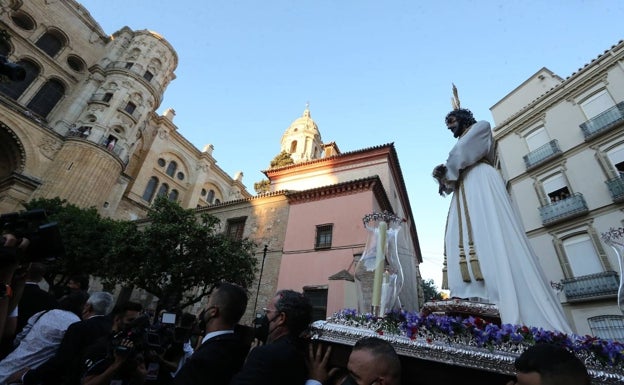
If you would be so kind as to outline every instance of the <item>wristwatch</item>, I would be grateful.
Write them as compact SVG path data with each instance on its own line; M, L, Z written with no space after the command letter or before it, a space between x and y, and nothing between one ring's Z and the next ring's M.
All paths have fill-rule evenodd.
M13 291L10 285L8 284L0 283L0 299L9 298L11 298L13 294Z

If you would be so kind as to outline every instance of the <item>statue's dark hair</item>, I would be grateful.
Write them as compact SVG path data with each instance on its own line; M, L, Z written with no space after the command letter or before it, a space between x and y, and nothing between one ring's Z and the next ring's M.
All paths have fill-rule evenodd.
M476 123L476 121L471 111L468 109L459 108L461 109L454 110L448 113L445 118L445 124L449 119L453 115L457 120L461 127L467 128Z

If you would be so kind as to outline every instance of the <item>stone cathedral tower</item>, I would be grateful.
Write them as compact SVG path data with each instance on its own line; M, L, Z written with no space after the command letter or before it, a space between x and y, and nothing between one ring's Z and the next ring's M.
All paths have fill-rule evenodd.
M321 158L323 157L323 145L318 127L310 115L309 106L306 106L302 116L298 118L288 127L281 139L281 150L290 154L294 162L298 163Z
M124 27L114 35L108 53L96 66L76 98L84 102L84 108L71 111L64 118L64 122L70 129L70 135L58 152L46 175L48 182L43 184L34 196L49 198L61 196L81 206L96 202L102 205L117 204L109 201L117 183L126 186L128 182L122 173L138 143L143 140L143 129L149 112L159 105L166 85L175 77L173 72L177 65L177 56L171 46L158 34L148 31L134 31Z
M214 147L209 145L200 150L182 136L174 122L175 111L169 107L161 116L156 112L160 107L166 88L174 78L179 59L173 47L160 34L147 30L133 30L125 26L112 35L107 35L84 7L72 0L48 1L6 0L0 8L0 29L6 30L11 39L0 39L0 55L25 68L25 79L17 81L0 81L0 213L22 210L25 203L35 198L60 198L82 207L95 207L101 215L121 219L135 219L144 217L157 196L165 196L187 208L204 207L251 196L245 189L240 171L232 177L219 167L213 155Z

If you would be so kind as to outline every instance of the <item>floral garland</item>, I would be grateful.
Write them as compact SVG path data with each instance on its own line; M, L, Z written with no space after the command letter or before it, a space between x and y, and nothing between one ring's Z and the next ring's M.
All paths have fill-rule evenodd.
M469 317L451 316L434 314L424 315L420 313L403 311L395 311L387 313L385 317L376 318L370 313L360 314L354 309L345 309L333 315L329 322L374 330L379 334L400 335L413 340L418 339L423 339L430 343L434 341L453 341L462 340L472 345L491 350L509 350L510 345L517 352L521 352L529 346L539 343L552 343L563 346L574 352L588 364L592 365L624 370L624 344L613 340L602 339L589 335L581 336L519 325L504 324L500 326L478 317Z

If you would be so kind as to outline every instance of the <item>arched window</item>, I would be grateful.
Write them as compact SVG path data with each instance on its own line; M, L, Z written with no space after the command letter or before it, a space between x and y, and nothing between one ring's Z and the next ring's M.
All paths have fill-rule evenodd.
M52 30L47 32L39 38L39 40L34 44L38 47L51 57L53 57L60 51L62 47L66 45L66 40L64 36L60 33Z
M22 66L25 70L26 74L25 79L21 81L4 82L0 82L0 92L15 100L17 100L39 74L40 70L39 66L33 62L28 60L22 60L16 63Z
M130 102L128 102L125 107L124 110L126 112L131 115L133 114L136 108L136 106L134 103Z
M65 91L64 85L59 81L55 79L51 79L45 83L29 103L27 107L42 117L46 117L64 95Z
M173 177L177 169L177 164L175 161L171 161L168 166L166 172L166 174L172 177Z
M291 154L296 152L297 146L297 141L295 140L291 142L290 151Z
M167 196L168 194L169 188L168 184L164 183L160 186L160 187L158 191L157 196Z
M142 198L146 201L151 202L154 196L155 191L158 184L158 180L157 178L153 176L148 182L143 194Z
M173 189L172 189L169 195L169 200L173 201L177 201L179 194L177 190Z
M207 198L206 196L206 201L212 204L215 197L215 191L211 189L208 193Z

